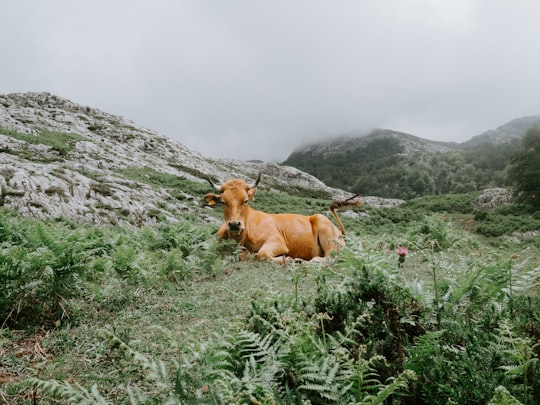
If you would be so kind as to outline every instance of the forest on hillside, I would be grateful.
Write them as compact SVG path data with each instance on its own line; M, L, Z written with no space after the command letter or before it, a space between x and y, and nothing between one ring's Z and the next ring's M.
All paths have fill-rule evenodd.
M294 153L283 163L296 167L317 177L330 186L366 195L375 195L383 197L408 199L429 195L438 195L470 192L492 187L504 187L510 184L507 175L510 159L520 146L521 141L516 139L509 143L497 144L486 142L448 152L419 151L408 154L404 145L392 138L379 138L366 143L359 143L357 147L326 154L320 154L315 151Z

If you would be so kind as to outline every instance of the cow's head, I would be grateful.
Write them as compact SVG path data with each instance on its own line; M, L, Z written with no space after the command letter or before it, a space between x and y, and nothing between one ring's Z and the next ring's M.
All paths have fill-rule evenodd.
M233 234L240 234L245 228L245 224L249 208L248 205L249 201L253 201L260 178L260 173L257 180L253 185L249 185L242 180L236 179L227 181L220 186L216 186L210 179L209 182L219 194L210 193L204 196L204 201L209 205L214 205L220 202L224 207L224 211L225 221L227 225L227 230Z

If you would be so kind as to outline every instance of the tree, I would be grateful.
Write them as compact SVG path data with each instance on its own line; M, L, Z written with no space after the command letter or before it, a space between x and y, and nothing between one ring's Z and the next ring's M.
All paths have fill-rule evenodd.
M512 156L511 163L508 174L510 179L514 184L516 193L518 200L528 203L536 207L540 207L540 126L535 126L528 130L522 142L521 148L516 151Z

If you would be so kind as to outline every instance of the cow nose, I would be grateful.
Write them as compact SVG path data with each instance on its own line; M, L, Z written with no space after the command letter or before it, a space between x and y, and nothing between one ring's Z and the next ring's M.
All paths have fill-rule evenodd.
M240 221L229 221L228 225L229 229L229 230L234 231L238 231L242 229L242 225Z

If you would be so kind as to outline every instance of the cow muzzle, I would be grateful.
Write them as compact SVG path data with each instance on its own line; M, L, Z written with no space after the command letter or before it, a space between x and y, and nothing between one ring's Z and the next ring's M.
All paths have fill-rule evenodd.
M234 233L239 233L243 231L244 230L244 226L242 222L243 221L229 221L228 224L228 228L229 232Z

